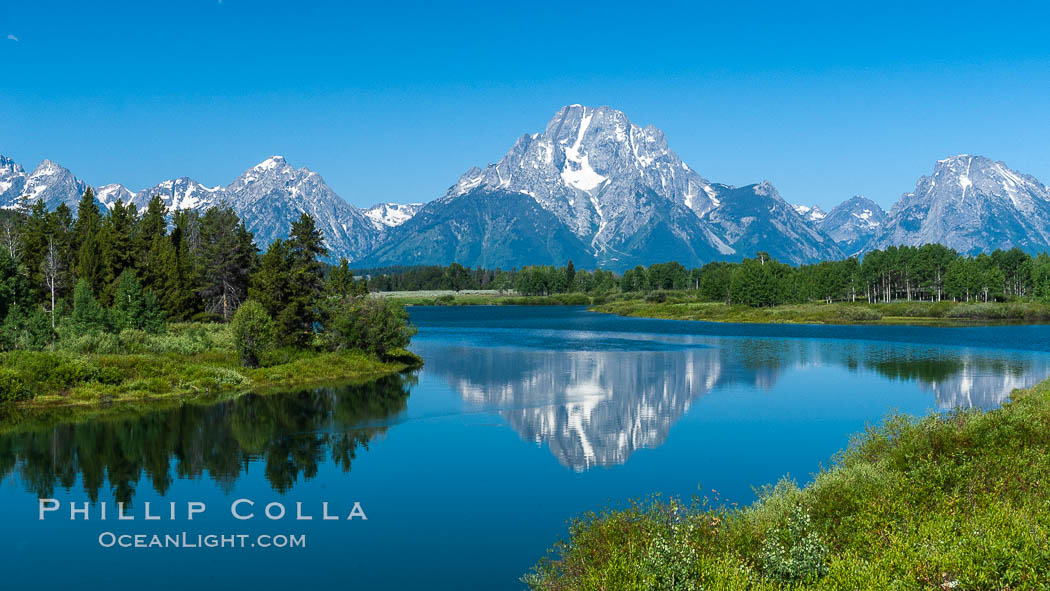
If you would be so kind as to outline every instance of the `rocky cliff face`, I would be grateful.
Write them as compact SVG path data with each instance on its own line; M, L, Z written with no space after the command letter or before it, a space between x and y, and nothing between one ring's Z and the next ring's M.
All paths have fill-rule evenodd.
M888 217L885 211L876 203L862 196L854 196L836 207L814 223L836 242L846 256L858 255L868 250L873 240L883 232Z
M913 192L904 194L890 212L885 229L873 243L873 247L882 248L890 245L940 243L964 253L986 252L999 248L1018 247L1028 252L1039 252L1050 247L1050 191L1034 177L1015 172L1002 163L980 156L961 155L938 161L931 176L920 177Z
M424 208L432 221L445 219L447 239L456 240L462 235L473 241L475 233L452 229L462 224L444 210L456 207L456 200L466 196L476 200L479 194L523 195L549 214L587 249L587 259L602 267L617 269L673 259L692 266L716 259L749 256L760 250L776 251L793 263L840 255L836 246L812 227L766 183L738 189L708 181L683 162L670 148L660 129L635 125L621 112L607 107L593 108L573 104L559 110L541 133L522 135L501 160L484 168L470 168L443 197ZM504 260L515 267L535 261L537 257L524 250L508 252ZM380 249L368 258L380 264L396 264L392 257L409 254L396 249L388 253ZM407 224L391 234L391 240L411 240L412 225ZM544 237L533 235L526 242L542 241ZM514 204L529 204L522 199L514 199ZM471 250L452 246L453 251Z

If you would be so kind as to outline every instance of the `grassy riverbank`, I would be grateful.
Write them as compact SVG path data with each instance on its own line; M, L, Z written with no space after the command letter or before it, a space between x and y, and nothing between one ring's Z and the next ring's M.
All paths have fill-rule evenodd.
M0 398L22 406L77 405L175 398L226 392L286 387L340 380L381 377L420 364L421 360L413 354L402 350L394 352L383 359L358 351L325 352L312 350L280 349L266 353L259 368L243 368L227 324L172 324L166 333L153 335L138 331L124 331L118 335L98 334L60 343L51 351L13 351L0 354Z
M1050 305L1035 300L1004 302L903 301L887 303L850 302L791 304L768 307L753 307L700 300L696 291L691 290L602 294L567 293L542 296L523 296L493 291L474 290L457 293L450 291L380 292L372 294L405 305L467 306L472 305L589 305L592 311L627 316L669 319L748 323L866 324L946 325L1014 323L1050 323Z
M764 491L753 506L728 510L700 500L687 505L673 500L657 500L583 516L570 524L570 541L558 544L526 579L533 590L810 589L814 590L913 589L1017 590L1046 588L1050 566L1050 503L1046 492L1050 482L1050 380L1028 390L1015 391L1011 402L992 412L963 411L916 420L898 416L861 436L803 490L786 481Z
M458 293L448 290L433 290L429 291L373 292L373 297L381 297L405 306L423 305L432 306L506 305L583 305L587 306L605 301L604 297L578 293L557 294L542 296L523 296L510 292L503 292L484 290L465 291Z
M701 301L689 292L663 292L643 297L615 299L593 306L593 311L629 316L671 319L755 323L862 324L955 324L1017 322L1036 323L1050 322L1050 305L1034 301L974 303L944 301L940 302L900 302L869 304L865 302L792 304L758 308L739 305L731 306L723 303Z

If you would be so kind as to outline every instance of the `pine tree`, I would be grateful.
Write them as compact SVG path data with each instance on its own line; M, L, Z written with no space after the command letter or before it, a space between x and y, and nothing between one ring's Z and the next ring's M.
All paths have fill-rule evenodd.
M84 278L77 282L74 290L72 314L70 320L73 327L77 334L85 334L101 332L105 330L106 324L106 313L94 297L90 285Z
M132 270L128 269L123 272L117 281L111 313L113 328L117 331L128 329L143 330L147 332L158 332L164 328L164 317L157 298L153 292L143 288Z
M334 297L345 299L357 295L356 283L353 273L349 268L349 264L347 259L342 257L338 266L332 268L329 273L326 283L326 292Z
M289 333L281 333L289 339L289 344L300 346L307 346L312 339L315 324L320 320L319 304L324 287L323 265L319 258L327 255L322 232L318 230L312 217L304 212L297 221L293 222L288 240L286 244L290 266L291 292L285 307L276 316L277 323L281 329L288 329Z
M223 321L229 321L242 301L246 298L252 272L256 264L257 251L251 234L229 205L209 208L201 220L201 239L200 256L203 284L200 292L206 304L207 310L222 317Z
M134 271L136 264L136 251L138 216L135 206L130 203L126 205L118 200L103 221L99 242L101 253L101 282L104 286L101 294L103 303L112 302L117 280L126 270Z
M251 278L250 298L260 303L272 318L277 318L288 305L293 291L291 270L292 262L287 243L283 240L278 239L271 243L267 250L260 258L259 269ZM284 343L288 334L295 329L293 318L292 326L278 326L277 334L280 341Z
M165 307L172 314L171 318L186 320L194 317L203 310L203 302L198 292L202 283L201 272L202 266L198 256L200 251L200 216L196 210L175 212L172 217L173 228L169 238L175 258L175 271L172 276L176 286L167 295Z
M80 201L77 208L76 219L73 229L72 249L74 253L79 253L82 247L90 237L97 237L102 225L102 215L98 209L92 189L89 187L85 192ZM79 262L76 266L78 276L82 277L85 275L81 272Z

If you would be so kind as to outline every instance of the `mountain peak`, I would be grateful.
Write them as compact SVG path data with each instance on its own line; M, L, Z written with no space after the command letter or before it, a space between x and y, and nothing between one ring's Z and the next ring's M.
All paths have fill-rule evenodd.
M52 175L59 174L63 172L68 172L67 170L52 160L46 158L40 162L32 174L36 176L43 175Z
M825 211L817 205L808 206L801 204L793 204L792 207L797 213L809 222L816 222L823 219L827 215Z
M253 169L261 172L262 171L275 169L288 165L284 157L280 155L274 155L254 166Z
M6 156L0 155L0 175L11 175L24 174L24 170L22 166L15 162L13 159Z
M977 155L961 154L937 161L931 176L921 176L912 192L904 194L894 206L885 232L875 246L940 243L964 253L973 253L1017 246L1033 254L1050 244L1050 190L1035 178L1012 170L1003 162Z

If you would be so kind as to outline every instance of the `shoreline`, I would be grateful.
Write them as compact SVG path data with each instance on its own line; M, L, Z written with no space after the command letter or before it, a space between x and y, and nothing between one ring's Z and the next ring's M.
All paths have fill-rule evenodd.
M752 307L699 300L693 291L654 292L650 294L587 295L582 292L539 296L500 295L494 292L484 293L475 292L459 294L424 292L395 292L394 296L375 291L372 297L383 297L407 306L473 306L477 305L566 306L587 306L589 311L628 317L731 323L758 324L862 325L882 326L957 327L1019 325L1050 325L1050 304L1032 300L1004 302L896 301L885 303L849 302L786 304L770 307Z
M1043 486L1050 476L1050 378L1026 389L1017 389L1001 407L987 411L975 409L916 417L890 414L882 424L856 436L802 488L787 477L759 489L758 500L744 507L727 507L716 499L643 498L588 512L571 519L568 536L557 542L522 580L534 591L557 591L581 588L669 588L673 586L768 590L787 588L821 590L895 588L1029 589L1043 581L1050 556L1045 547L1050 517Z
M20 352L17 359L27 365L35 364L39 370L74 375L65 379L73 381L54 386L27 399L0 403L0 411L40 411L70 409L98 409L104 411L109 408L213 398L217 401L227 396L238 396L245 393L268 393L273 391L338 383L357 382L365 383L422 366L422 359L406 351L399 352L388 361L359 351L327 352L297 351L291 359L252 369L240 367L235 354L223 352L192 355L127 353L106 355L59 352ZM106 380L106 376L119 372L119 379ZM8 362L11 354L2 354L0 360Z

